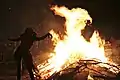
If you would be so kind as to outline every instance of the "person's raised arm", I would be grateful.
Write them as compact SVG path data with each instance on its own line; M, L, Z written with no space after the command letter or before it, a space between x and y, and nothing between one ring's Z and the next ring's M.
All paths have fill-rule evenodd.
M36 41L42 40L46 38L47 37L53 38L51 37L53 36L49 33L48 33L45 35L40 37L36 37Z

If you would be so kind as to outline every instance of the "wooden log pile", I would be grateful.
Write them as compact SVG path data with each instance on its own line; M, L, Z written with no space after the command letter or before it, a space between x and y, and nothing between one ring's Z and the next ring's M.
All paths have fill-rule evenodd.
M88 76L92 76L90 77L94 79L93 80L120 80L120 69L119 65L115 65L108 63L104 63L99 61L93 60L80 60L77 62L69 65L69 66L62 70L58 72L56 72L47 79L45 80L92 80L90 79L88 77Z

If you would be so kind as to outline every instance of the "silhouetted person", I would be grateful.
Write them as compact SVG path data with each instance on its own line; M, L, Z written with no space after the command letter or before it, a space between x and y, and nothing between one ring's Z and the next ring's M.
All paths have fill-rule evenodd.
M84 38L88 41L90 41L90 39L92 36L94 32L94 29L91 24L90 20L88 20L87 19L85 28L86 29L82 30L82 34Z
M34 41L37 41L45 39L47 37L51 37L52 39L52 35L49 33L48 33L45 35L41 37L37 37L35 32L34 32L32 28L27 28L24 33L17 38L15 39L8 39L11 41L21 41L21 43L17 49L14 54L15 59L17 62L17 80L21 80L21 58L23 60L29 73L31 80L34 80L34 76L32 70L35 70L36 68L33 63L32 55L31 54L29 50L33 44Z

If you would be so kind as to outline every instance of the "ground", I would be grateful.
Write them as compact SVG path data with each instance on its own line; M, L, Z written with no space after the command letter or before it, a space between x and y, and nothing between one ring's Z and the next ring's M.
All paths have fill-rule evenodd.
M6 62L8 63L2 62L0 62L0 69L1 67L0 72L0 80L16 80L16 65L14 61L10 62ZM23 77L22 75L23 80L29 80L29 76L28 76L26 71L25 70Z

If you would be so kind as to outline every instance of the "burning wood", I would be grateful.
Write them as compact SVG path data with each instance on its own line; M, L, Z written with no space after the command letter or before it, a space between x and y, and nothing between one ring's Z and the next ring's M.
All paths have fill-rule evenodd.
M112 77L114 78L119 71L119 68L114 64L109 61L108 60L104 53L105 53L104 48L105 40L101 39L101 38L98 31L94 31L91 37L89 42L84 38L81 32L85 27L86 25L85 21L87 20L91 20L89 21L92 22L92 19L86 10L79 8L74 8L70 10L68 8L64 7L53 6L52 5L51 10L54 11L55 15L58 15L65 18L66 21L64 27L65 25L65 32L64 39L60 40L60 35L54 32L54 30L52 30L49 32L53 35L53 39L52 40L54 43L55 48L54 48L53 52L50 53L51 58L44 62L43 64L39 65L38 66L40 73L39 73L42 79L53 80L57 79L58 80L63 80L67 78L70 78L66 80L71 80L76 74L83 75L79 73L81 73L84 71L85 71L88 77L88 74L90 78L90 75L94 77L102 76L105 77ZM95 61L98 60L100 61Z
M89 75L93 77L94 78L98 78L98 79L100 78L110 80L117 80L115 79L120 77L120 75L118 73L120 70L120 68L118 66L108 63L104 63L99 61L93 60L79 60L79 61L69 65L69 66L57 72L55 72L45 80L74 80L72 79L78 75L78 77L80 77L80 79L78 80L80 80L82 79L81 78L85 78L83 79L82 80L86 80L88 78L89 80L88 75ZM100 64L107 65L107 67L103 67L99 66L102 65Z

